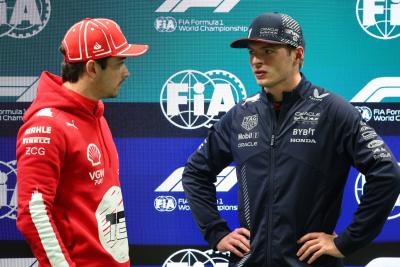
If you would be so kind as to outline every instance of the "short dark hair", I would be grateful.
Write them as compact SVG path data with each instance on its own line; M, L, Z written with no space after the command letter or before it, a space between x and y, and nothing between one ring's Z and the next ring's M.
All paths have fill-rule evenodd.
M86 63L87 62L83 62L71 63L63 61L61 65L61 74L63 81L76 82L78 81L79 77L83 74ZM104 57L106 58L101 58L95 61L100 65L101 69L105 69L107 66L107 62L109 57ZM62 46L60 46L59 50L64 56L66 52Z
M296 47L289 45L285 45L285 47L287 50L289 54L290 54L297 49L296 48ZM304 58L300 60L299 67L299 71L303 66L304 62Z

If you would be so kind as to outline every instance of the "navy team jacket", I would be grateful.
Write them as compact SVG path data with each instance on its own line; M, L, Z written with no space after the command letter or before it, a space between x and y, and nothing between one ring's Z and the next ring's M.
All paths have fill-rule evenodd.
M216 175L233 161L236 165L238 184L239 225L251 231L251 251L243 259L232 256L230 266L251 266L284 267L311 266L298 260L296 253L300 246L295 242L302 236L311 232L333 233L339 216L345 183L351 166L355 167L365 175L366 180L361 201L351 223L334 241L341 253L347 255L371 241L377 236L384 224L400 193L400 171L395 158L390 150L374 130L363 121L359 112L350 104L327 90L313 85L303 76L301 81L294 91L284 94L280 113L278 117L274 110L270 95L263 90L257 94L236 105L213 126L204 142L189 158L183 174L183 186L195 219L206 241L215 248L220 239L230 232L226 222L218 213L215 187ZM322 256L312 266L342 266L341 260L328 256Z

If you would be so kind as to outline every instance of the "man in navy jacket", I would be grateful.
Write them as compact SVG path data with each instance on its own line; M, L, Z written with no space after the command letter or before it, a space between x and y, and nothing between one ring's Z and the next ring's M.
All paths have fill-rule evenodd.
M342 258L370 242L378 235L400 192L400 171L395 158L390 150L374 130L363 121L358 111L351 105L332 93L309 82L300 71L304 58L304 40L300 25L287 14L266 13L256 17L249 28L248 37L234 41L230 47L248 49L251 67L257 82L263 88L260 92L236 105L213 126L204 142L189 158L183 174L183 186L195 219L205 239L212 248L222 251L230 251L232 256L230 266L266 266L270 267L319 266L342 266ZM218 213L215 187L216 175L231 162L235 162L237 171L240 228L231 231ZM344 231L336 235L334 231L339 216L345 183L351 166L355 167L366 176L363 196L352 221Z

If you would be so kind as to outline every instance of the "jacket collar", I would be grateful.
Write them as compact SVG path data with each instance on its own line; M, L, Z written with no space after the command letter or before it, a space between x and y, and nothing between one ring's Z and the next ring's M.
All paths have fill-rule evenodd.
M301 74L301 79L299 83L292 91L288 92L283 92L283 98L282 102L290 102L295 100L299 98L306 98L307 92L307 88L306 84L309 83L303 73L299 73ZM264 88L261 88L261 93L260 93L262 101L270 103L274 102L273 101L272 95L264 90Z

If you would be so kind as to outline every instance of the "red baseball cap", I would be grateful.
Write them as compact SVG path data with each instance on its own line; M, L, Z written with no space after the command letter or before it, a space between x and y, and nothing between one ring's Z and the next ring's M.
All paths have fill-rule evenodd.
M103 18L87 18L73 25L66 33L62 42L62 46L65 50L65 54L64 58L65 62L84 62L90 60L94 60L110 56L121 57L133 57L140 56L147 52L150 46L143 44L128 44L128 43L118 24L114 20Z

